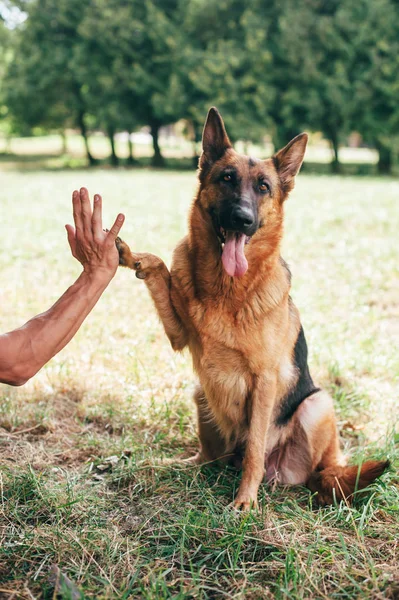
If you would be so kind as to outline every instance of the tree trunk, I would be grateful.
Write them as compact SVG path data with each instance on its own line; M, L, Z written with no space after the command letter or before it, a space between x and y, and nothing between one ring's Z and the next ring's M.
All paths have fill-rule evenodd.
M379 159L377 167L379 174L383 175L390 174L392 170L393 162L393 157L391 148L384 145L377 141L375 145L377 150L379 154Z
M338 137L336 133L337 132L332 132L329 137L332 149L333 149L333 158L331 162L331 168L332 172L336 174L340 172L341 168L341 166L339 160L339 146Z
M199 142L201 142L202 137L202 133L201 126L197 123L193 121L192 120L193 140L193 157L192 157L194 168L198 168L199 158L197 151L197 146Z
M83 137L86 151L87 158L90 166L94 166L96 161L95 160L90 151L88 140L87 130L84 118L84 113L83 111L79 111L78 116L78 125L80 129L82 137Z
M12 152L11 147L12 137L10 134L6 134L5 143L5 151L4 149L5 154L11 154Z
M111 162L112 166L118 166L118 162L119 163L115 148L115 142L114 138L115 134L115 131L113 127L108 127L107 132L110 143L111 149Z
M131 135L129 132L128 139L128 155L127 164L130 166L136 165L137 161L134 157L133 148L133 143L131 139Z
M150 126L151 130L151 134L153 139L153 144L154 154L151 162L152 166L157 167L165 167L165 161L163 156L162 156L159 144L159 124L153 121Z
M63 130L60 134L62 143L61 150L61 155L66 155L68 152L67 140L67 136L65 130Z

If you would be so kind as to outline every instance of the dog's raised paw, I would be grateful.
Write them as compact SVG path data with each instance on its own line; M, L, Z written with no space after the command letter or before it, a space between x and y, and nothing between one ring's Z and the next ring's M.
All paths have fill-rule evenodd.
M126 266L132 269L131 264L131 252L129 246L119 237L118 236L115 240L115 244L119 254L119 265L122 266Z
M151 274L159 270L163 263L161 259L154 255L149 253L132 253L131 256L132 266L130 267L136 271L136 277L140 279L145 279Z

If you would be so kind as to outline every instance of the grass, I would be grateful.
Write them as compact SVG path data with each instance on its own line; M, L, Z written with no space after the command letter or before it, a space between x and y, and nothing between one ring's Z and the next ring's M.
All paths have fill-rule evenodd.
M318 382L327 387L335 398L343 444L351 459L390 457L393 467L352 508L342 504L314 511L310 494L305 488L261 488L260 513L238 516L228 507L240 480L232 470L210 467L186 468L160 463L157 459L191 455L197 446L192 396L194 381L189 354L174 355L157 319L144 285L125 270L120 271L72 342L23 388L0 387L0 598L55 598L50 572L53 564L61 568L59 598L223 599L398 598L399 462L399 435L396 429L399 369L399 286L397 248L399 182L390 179L319 177L302 174L286 208L284 256L293 269L293 297L301 313L310 348L311 368ZM122 236L136 249L155 252L169 262L174 245L185 232L187 210L195 188L194 173L146 171L1 172L2 240L0 250L0 331L10 330L53 303L79 273L79 266L70 256L62 226L71 219L70 193L81 184L104 195L106 225L120 209L128 215Z

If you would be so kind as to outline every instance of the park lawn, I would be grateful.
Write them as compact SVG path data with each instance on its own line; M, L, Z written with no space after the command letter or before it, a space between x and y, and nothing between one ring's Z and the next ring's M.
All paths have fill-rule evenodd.
M286 206L286 234L283 254L293 271L293 297L300 310L310 349L311 367L317 381L328 388L335 398L343 444L351 459L390 457L392 467L353 508L343 504L315 511L308 489L261 487L260 512L237 516L229 506L239 483L239 475L228 469L178 467L158 459L192 455L197 445L192 395L194 380L189 354L173 354L144 287L129 271L121 269L73 341L23 388L0 387L0 598L54 598L49 576L52 564L58 565L73 587L62 587L61 598L76 598L76 587L87 598L187 599L192 598L337 598L399 598L398 538L399 528L399 435L396 429L399 367L398 181L386 179L301 176ZM169 262L174 245L186 231L187 210L195 190L195 173L148 171L82 171L0 173L1 241L0 331L8 331L49 306L79 274L79 266L70 255L62 225L71 220L70 196L73 189L83 185L104 195L105 227L121 209L128 216L121 236L139 251L153 251Z

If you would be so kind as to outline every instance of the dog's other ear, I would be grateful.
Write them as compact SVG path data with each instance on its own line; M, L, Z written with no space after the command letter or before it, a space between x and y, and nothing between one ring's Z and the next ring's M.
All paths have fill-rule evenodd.
M212 107L208 113L203 132L202 141L202 149L203 151L200 160L200 167L212 164L223 156L227 149L232 147L231 143L227 135L222 117L216 108Z
M307 133L301 133L293 139L282 149L273 156L273 161L277 171L285 194L287 194L294 186L294 180L302 164L308 139Z

